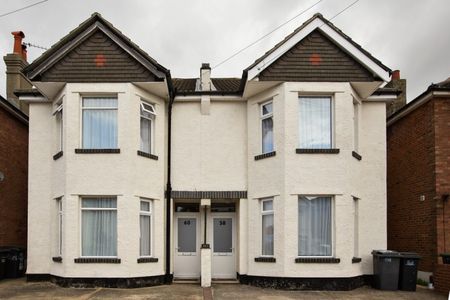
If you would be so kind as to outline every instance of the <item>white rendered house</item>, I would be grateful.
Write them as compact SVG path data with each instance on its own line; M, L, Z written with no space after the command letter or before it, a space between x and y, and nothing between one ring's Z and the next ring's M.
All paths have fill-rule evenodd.
M385 103L396 98L395 91L381 87L390 80L391 71L320 15L316 15L244 71L242 78L212 78L208 63L202 66L199 78L172 79L170 73L98 14L93 15L23 70L36 89L16 91L20 99L30 104L28 263L27 275L29 280L52 280L64 286L106 286L133 287L169 283L174 279L201 279L202 286L208 286L215 279L230 279L249 284L284 288L327 289L352 289L370 280L372 269L371 250L386 248L386 168Z

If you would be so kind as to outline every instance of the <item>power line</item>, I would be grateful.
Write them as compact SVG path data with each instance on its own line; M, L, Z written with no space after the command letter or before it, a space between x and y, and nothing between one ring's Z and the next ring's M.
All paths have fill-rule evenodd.
M347 6L332 17L328 20L330 21L332 20L347 10L361 0L355 0L354 2ZM279 58L280 57L275 56L270 60L264 63L264 65L270 64L271 63L275 60ZM325 23L321 25L318 27L321 28Z
M43 0L38 2L37 2L21 8L5 13L0 15L0 18L17 12L21 11L26 9L40 4L46 2L50 0Z
M225 63L244 51L254 45L268 36L274 32L287 24L297 18L324 0L320 0L315 3L309 7L305 9L295 16L287 21L281 24L269 32L265 34L253 42L249 44L224 60L212 67L212 69L214 69Z

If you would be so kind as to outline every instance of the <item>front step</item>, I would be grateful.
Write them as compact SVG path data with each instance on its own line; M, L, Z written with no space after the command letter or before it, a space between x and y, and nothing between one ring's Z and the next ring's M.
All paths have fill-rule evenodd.
M173 283L176 284L200 284L200 279L198 278L176 278L176 276L173 280Z
M213 277L212 282L214 284L239 284L240 282L236 279L214 279Z

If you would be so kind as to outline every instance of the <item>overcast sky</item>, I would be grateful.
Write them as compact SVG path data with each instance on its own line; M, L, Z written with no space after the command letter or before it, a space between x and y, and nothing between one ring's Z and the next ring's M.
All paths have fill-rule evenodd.
M172 77L198 77L201 62L209 62L213 66L318 1L314 0L177 0L128 0L124 1L104 0L86 0L72 1L50 0L42 4L0 18L0 49L2 56L12 52L13 42L12 31L22 30L26 34L25 42L50 47L86 19L94 12L98 12L161 64L172 71ZM361 0L333 20L334 24L391 69L400 69L402 78L408 79L408 102L425 90L430 83L436 83L450 77L450 0L413 1L409 0ZM211 71L213 77L240 77L244 69L315 13L320 11L328 20L355 0L322 0L318 5L225 64ZM37 2L37 0L3 0L0 9L0 15ZM5 96L5 66L2 62L0 73L0 94ZM29 47L28 54L30 62L42 54L43 50Z

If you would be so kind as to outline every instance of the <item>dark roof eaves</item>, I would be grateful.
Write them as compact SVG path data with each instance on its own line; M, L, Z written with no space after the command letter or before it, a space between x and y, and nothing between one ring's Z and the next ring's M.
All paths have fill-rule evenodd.
M29 118L27 115L18 108L12 104L7 100L4 97L0 96L0 105L6 108L7 111L16 118L20 121L24 123L28 126Z

